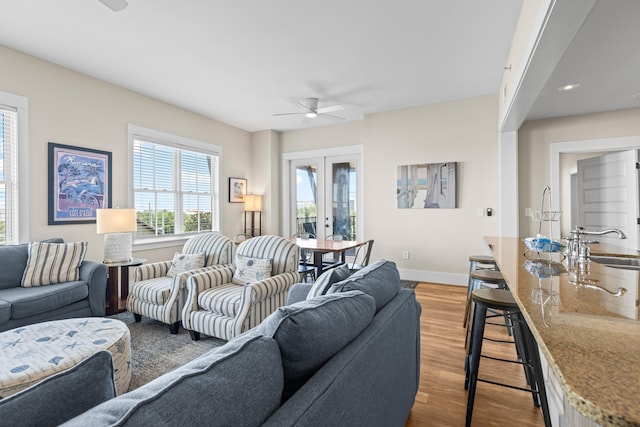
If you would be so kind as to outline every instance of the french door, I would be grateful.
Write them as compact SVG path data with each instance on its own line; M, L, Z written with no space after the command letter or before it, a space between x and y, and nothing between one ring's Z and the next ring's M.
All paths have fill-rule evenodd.
M284 165L288 165L286 195L284 213L286 211L284 228L285 234L310 233L321 239L333 234L340 234L350 240L358 240L362 235L361 204L359 195L361 190L360 152L353 153L317 155L306 158L303 153L296 154L298 158L285 159ZM308 154L319 154L315 152Z

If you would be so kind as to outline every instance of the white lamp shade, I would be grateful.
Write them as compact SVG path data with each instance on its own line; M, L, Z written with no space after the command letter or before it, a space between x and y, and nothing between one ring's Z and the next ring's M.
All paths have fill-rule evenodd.
M131 232L136 231L137 226L136 219L136 213L135 209L97 209L96 221L98 234Z
M262 210L262 196L258 195L245 195L245 211L261 212Z

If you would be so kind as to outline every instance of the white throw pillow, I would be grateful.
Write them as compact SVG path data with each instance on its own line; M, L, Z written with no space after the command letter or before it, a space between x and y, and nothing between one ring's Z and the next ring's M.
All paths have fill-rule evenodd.
M21 285L23 287L34 287L80 280L80 266L84 259L87 248L87 242L63 243L54 243L30 242L28 250L28 258L27 265L24 272Z
M202 268L205 262L205 257L203 253L197 254L183 254L176 252L172 261L171 266L167 273L167 277L174 277L176 274L195 269Z
M273 261L272 259L268 259L249 257L237 254L236 257L236 268L232 280L234 284L244 285L260 281L271 276Z

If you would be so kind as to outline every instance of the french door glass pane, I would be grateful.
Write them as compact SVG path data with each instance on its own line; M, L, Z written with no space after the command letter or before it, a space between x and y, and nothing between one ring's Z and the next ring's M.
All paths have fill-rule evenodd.
M315 165L303 165L296 167L296 224L298 233L308 233L317 234L317 166Z
M334 162L332 165L332 200L331 200L333 224L333 234L337 234L345 236L350 240L356 240L356 190L356 169L355 162Z

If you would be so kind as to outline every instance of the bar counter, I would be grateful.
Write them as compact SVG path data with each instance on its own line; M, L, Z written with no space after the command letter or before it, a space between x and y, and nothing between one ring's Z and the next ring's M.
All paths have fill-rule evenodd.
M597 424L615 426L640 426L640 324L638 311L639 289L639 275L637 271L606 267L592 261L572 266L558 254L527 252L521 238L485 237L487 242L502 273L537 341L541 351L554 375L565 398L578 412ZM617 253L603 245L592 249L592 253Z

